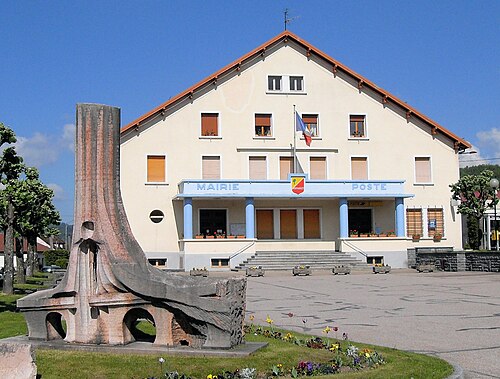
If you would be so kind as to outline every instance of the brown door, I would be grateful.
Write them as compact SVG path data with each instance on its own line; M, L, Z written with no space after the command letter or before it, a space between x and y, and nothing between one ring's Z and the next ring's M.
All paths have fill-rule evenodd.
M297 221L296 210L280 210L280 239L297 239Z
M257 239L274 239L274 229L273 214L273 210L267 210L257 209L256 212L257 234Z
M304 233L304 239L317 239L321 238L320 228L319 209L303 209Z

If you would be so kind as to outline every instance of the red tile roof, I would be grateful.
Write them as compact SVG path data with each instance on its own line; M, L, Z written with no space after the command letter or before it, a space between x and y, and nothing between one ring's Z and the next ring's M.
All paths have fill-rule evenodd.
M193 93L222 76L235 70L239 70L242 64L260 54L265 54L266 49L281 42L287 43L289 39L292 40L304 48L307 55L315 55L332 65L332 73L342 72L348 75L357 81L360 87L366 87L379 94L383 103L394 104L398 106L406 113L407 117L414 117L422 121L429 126L432 134L436 134L440 133L448 137L454 142L455 150L461 150L472 147L470 143L456 135L395 96L379 87L369 80L332 58L328 55L300 38L289 31L285 31L272 39L211 75L147 113L122 128L121 132L122 134L133 128L139 127L141 124L160 113L166 110L173 105L182 100L193 95Z
M37 243L37 251L39 252L43 252L49 250L50 250L50 248L40 243ZM4 246L5 248L4 242L5 242L3 233L0 233L0 252L2 253L5 251ZM27 241L26 239L23 239L23 252L26 252L28 248Z

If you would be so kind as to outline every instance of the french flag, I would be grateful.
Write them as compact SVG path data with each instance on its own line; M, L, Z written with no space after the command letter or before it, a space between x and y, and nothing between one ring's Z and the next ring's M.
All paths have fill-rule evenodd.
M296 131L302 131L303 135L304 138L307 146L311 146L310 145L312 141L312 136L310 131L305 125L302 119L296 111L295 110L296 120Z

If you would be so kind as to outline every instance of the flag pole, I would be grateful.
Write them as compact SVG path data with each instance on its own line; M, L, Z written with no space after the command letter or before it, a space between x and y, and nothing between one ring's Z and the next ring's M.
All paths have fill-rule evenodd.
M293 111L294 109L293 116L294 120L293 129L294 138L293 153L294 169L294 173L298 172L297 171L297 166L296 147L296 112L295 105L293 105Z

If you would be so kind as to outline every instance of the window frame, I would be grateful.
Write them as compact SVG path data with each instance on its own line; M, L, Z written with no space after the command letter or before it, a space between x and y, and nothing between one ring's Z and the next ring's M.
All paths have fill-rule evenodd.
M289 74L288 79L289 89L288 87L289 92L294 93L300 93L305 92L304 87L304 76L302 75L290 75ZM292 82L295 86L295 84L300 83L300 85L301 89L292 89Z
M253 138L256 139L274 139L274 116L272 112L255 112L254 114L253 127ZM257 126L256 123L257 115L266 116L270 116L270 135L265 135L261 136L256 134L256 130Z
M221 139L222 137L221 124L221 113L218 111L204 111L200 112L200 133L199 138L202 139ZM217 135L203 135L203 115L207 114L205 115L211 115L216 114L217 116Z
M145 166L146 164L145 171L145 184L148 185L168 185L167 166L167 154L163 153L148 153L147 155L146 153ZM163 157L164 161L164 180L162 181L149 181L149 157Z
M309 124L304 121L304 117L311 116L316 116L316 135L312 135L312 139L321 139L320 130L320 113L318 112L304 112L300 115L305 124L307 128ZM299 138L304 139L303 135Z
M357 113L350 113L348 116L348 139L355 140L369 140L368 133L367 120L368 118L366 113L359 112ZM359 136L353 135L351 132L351 118L353 117L363 117L363 124L364 134Z
M283 92L283 75L267 75L267 83L266 87L268 92L273 92L278 93ZM279 84L280 88L278 89L276 89L274 88L276 83L274 79L277 79L275 78L279 78ZM273 84L273 88L270 88L270 84L272 83ZM273 79L274 77L273 82L270 81L272 77Z
M414 171L413 169L414 177L414 183L412 183L416 186L430 186L434 185L433 177L434 179L433 171L432 156L430 155L415 155L413 158L413 163ZM429 163L429 171L430 181L428 182L421 182L417 181L417 159L427 159Z
M279 74L281 75L273 74L267 74L266 77L266 94L306 94L306 86L305 75L301 74ZM291 88L291 82L292 78L301 78L302 89L298 90L294 89L293 91ZM278 90L270 87L270 78L277 78L280 77L280 82L281 88Z
M229 258L211 258L210 260L211 264L211 268L229 268L230 266L229 262ZM225 265L221 264L224 262L222 261L227 261L227 264ZM215 261L218 261L218 264L214 264Z

